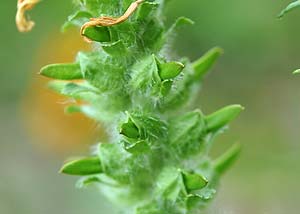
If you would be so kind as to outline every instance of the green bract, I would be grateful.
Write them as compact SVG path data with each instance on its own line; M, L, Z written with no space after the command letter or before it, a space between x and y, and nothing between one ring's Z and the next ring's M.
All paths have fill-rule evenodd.
M239 105L231 105L208 115L197 109L191 109L190 102L197 98L196 94L203 78L223 51L219 48L214 48L192 63L186 58L174 59L166 55L166 43L179 27L193 22L186 18L179 18L169 29L164 25L162 13L164 0L149 1L142 3L126 22L108 27L90 27L84 30L83 34L94 42L95 48L90 52L79 52L75 63L47 65L41 71L42 75L56 79L49 83L50 88L67 97L80 101L81 105L71 105L66 107L67 113L80 112L107 126L109 140L100 143L94 152L93 156L69 162L62 167L61 172L72 175L83 175L78 184L79 188L92 184L98 185L111 200L126 207L126 213L145 214L176 214L199 213L215 194L220 175L229 168L238 155L240 148L237 144L222 156L212 161L208 154L213 140L231 121L237 117L243 108ZM92 17L108 16L119 17L133 1L130 0L76 0L78 9L63 27L81 26Z

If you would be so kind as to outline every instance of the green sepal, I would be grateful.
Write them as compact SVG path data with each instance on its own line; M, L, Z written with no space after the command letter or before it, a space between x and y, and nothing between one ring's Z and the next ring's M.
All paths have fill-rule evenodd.
M67 96L72 96L82 93L87 92L91 92L96 93L96 90L81 84L73 83L68 83L68 85L67 83L61 92L63 94Z
M186 25L193 25L194 23L195 22L190 19L185 17L180 17L176 19L176 20L169 29L167 33L168 37L170 34L174 34L174 32L178 31L178 29Z
M82 105L80 106L70 106L65 108L65 112L68 113L81 113L90 118L97 121L102 119L102 116L100 112L99 114L99 111L93 107L89 105Z
M63 89L69 82L61 81L54 80L54 81L47 82L49 83L47 85L49 89L57 93L61 94Z
M174 149L178 156L182 158L190 157L196 154L201 151L201 143L206 133L206 128L205 123L204 116L200 110L194 110L196 111L189 112L179 116L175 117L169 121L169 131L168 129L169 136L170 148Z
M89 85L86 82L82 83L77 83L61 81L55 80L56 81L51 81L47 84L49 88L57 93L73 98L80 100L91 101L95 100L98 96L97 94L99 93L97 89Z
M126 56L128 51L127 50L124 44L121 40L118 41L110 43L102 43L101 45L104 51L108 54L112 56Z
M164 80L162 83L161 89L161 93L164 97L165 95L166 97L167 93L168 95L172 87L173 81L171 80Z
M40 70L40 74L47 77L60 80L68 80L83 79L83 76L80 65L77 63L72 63L68 64L53 64L45 66Z
M130 84L133 91L133 93L144 94L149 93L152 95L157 95L160 90L161 82L162 82L160 77L158 73L158 68L156 60L154 55L153 55L146 57L134 64L132 68Z
M132 111L134 112L126 112L128 116L126 117L130 118L127 120L132 122L129 123L133 123L133 124L137 129L139 133L138 138L138 139L145 140L147 139L148 142L155 143L160 140L160 142L165 139L167 131L166 124L165 122L158 117L156 117L152 115L142 114L140 112L136 112ZM134 132L135 135L138 132ZM135 128L133 128L132 133Z
M189 194L186 199L186 202L188 210L192 212L191 213L197 212L199 210L204 209L207 204L207 202L213 198L216 192L215 189L208 188L203 191L198 194Z
M151 52L156 52L160 50L162 46L164 41L164 37L165 29L163 25L160 20L156 19L152 19L146 24L145 29L148 29L144 31L140 37L143 41L144 48L151 50Z
M125 143L125 145L124 146L126 151L133 154L143 154L150 151L150 148L146 141L142 140L140 141L139 141L132 143Z
M230 122L236 118L244 108L240 105L232 105L225 107L205 117L205 120L208 132L212 132L216 131L225 126Z
M78 188L83 188L92 184L96 183L100 183L101 182L101 178L100 180L99 176L95 175L90 176L84 177L77 181L76 186Z
M195 194L189 194L186 199L187 207L190 210L194 209L199 203L203 201L203 199L201 195Z
M207 179L202 176L202 175L191 173L186 172L182 171L183 180L186 188L188 192L196 190L199 190L205 187L208 183Z
M98 52L94 51L89 53L79 52L77 58L80 63L81 67L86 79L89 83L91 85L97 88L102 93L106 92L110 92L110 94L119 93L121 89L124 97L124 92L123 88L124 82L124 74L125 70L121 67L118 60L111 59L109 64L107 60L109 56L103 52ZM113 100L113 97L109 98Z
M295 1L291 3L283 10L281 12L278 16L278 18L282 18L283 16L289 12L290 12L295 9L299 7L300 7L300 0L296 0L298 1Z
M181 73L185 66L180 62L173 62L161 63L157 57L155 57L157 64L158 68L158 72L161 79L164 80L172 79L176 77Z
M153 15L153 14L157 9L159 5L159 4L155 2L151 2L145 1L140 7L138 10L137 15L137 19L138 21L142 21L146 20Z
M193 63L193 67L195 71L195 78L197 79L201 79L207 74L209 70L213 65L219 57L223 52L222 48L216 47L210 50L206 53L203 56Z
M88 158L77 159L79 160L74 160L69 162L64 165L63 166L60 171L62 173L70 175L79 175L77 176L90 175L95 174L102 173L102 169L100 161L98 157L86 157Z
M84 36L93 41L98 42L109 42L111 41L111 37L110 32L108 27L96 26L92 27L90 27L86 28L83 32L83 36Z
M233 163L235 162L239 155L241 151L241 145L239 144L234 144L231 148L218 158L214 161L213 165L215 170L218 174L222 174L223 173L232 166Z
M182 191L185 193L186 189L184 185L181 173L181 170L177 169L173 167L165 167L159 175L157 180L157 184L156 193L162 197L166 200L170 200L171 202L175 202L178 198Z
M138 139L140 137L140 133L138 127L136 125L129 116L128 114L128 118L129 117L127 122L122 124L120 130L120 134L121 134L129 138Z

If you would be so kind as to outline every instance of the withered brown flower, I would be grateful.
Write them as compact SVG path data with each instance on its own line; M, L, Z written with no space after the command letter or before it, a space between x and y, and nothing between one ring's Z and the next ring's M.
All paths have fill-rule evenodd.
M141 3L143 3L144 0L138 0L134 2L133 2L122 16L118 17L119 18L113 17L107 17L107 16L96 18L91 18L90 21L85 23L81 28L80 32L81 34L87 42L91 42L91 40L84 36L84 32L86 28L90 27L99 26L107 27L108 26L112 26L123 22L127 20L135 11Z
M31 30L35 24L35 23L27 18L25 12L32 9L40 0L18 0L17 7L16 19L16 23L17 27L20 32L27 32Z

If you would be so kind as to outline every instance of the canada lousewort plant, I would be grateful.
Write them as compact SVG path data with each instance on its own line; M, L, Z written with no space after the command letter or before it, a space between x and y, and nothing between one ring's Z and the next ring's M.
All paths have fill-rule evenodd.
M197 93L203 79L222 52L221 48L213 48L193 63L187 58L175 59L169 55L169 43L178 29L185 24L192 24L192 20L182 17L177 19L173 25L168 28L164 25L163 9L168 0L137 1L127 0L75 0L77 11L69 17L64 27L78 26L84 39L92 43L94 49L89 52L79 52L75 62L64 64L53 64L41 68L41 75L55 79L49 83L50 88L72 100L65 110L69 113L80 112L106 126L107 134L93 151L90 156L68 162L62 167L61 172L70 175L81 176L77 187L92 185L99 188L104 195L121 207L124 213L147 214L175 214L202 213L204 208L215 195L220 176L232 165L240 150L240 145L235 145L217 159L211 159L209 155L215 137L223 131L231 121L237 117L243 108L239 105L228 106L208 115L197 109L191 107L197 97Z

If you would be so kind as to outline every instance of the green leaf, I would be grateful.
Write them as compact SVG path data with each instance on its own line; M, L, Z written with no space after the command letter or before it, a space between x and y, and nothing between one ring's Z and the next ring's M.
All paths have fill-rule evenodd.
M184 172L182 172L183 180L188 192L195 190L199 190L205 187L208 183L207 179L202 176L202 175L190 173Z
M78 63L72 63L70 64L53 64L45 66L41 69L40 73L41 75L55 79L64 80L69 80L82 79L83 77L80 66Z
M238 105L231 105L221 109L216 112L215 112L210 115L206 116L205 121L206 121L207 131L210 132L216 131L221 128L225 126L230 122L236 118L244 108L242 106Z
M299 7L300 7L300 0L296 0L298 1L295 1L291 3L283 10L281 12L278 16L278 18L282 18L283 16L289 12L290 12L295 9Z
M111 37L110 32L108 27L96 26L94 27L90 27L86 28L83 32L83 36L84 36L92 40L92 41L101 42L109 42L111 41Z
M216 47L210 50L200 58L192 64L195 71L195 78L197 79L201 79L207 74L209 70L219 57L223 52L222 48Z
M95 174L102 173L102 169L100 161L98 157L86 157L88 158L84 158L76 160L71 161L67 163L61 168L60 172L65 174L72 175L90 175Z
M221 156L217 159L215 160L213 164L216 172L220 174L224 173L227 169L229 169L234 162L235 162L239 155L241 151L241 145L239 144L235 144L227 151Z

